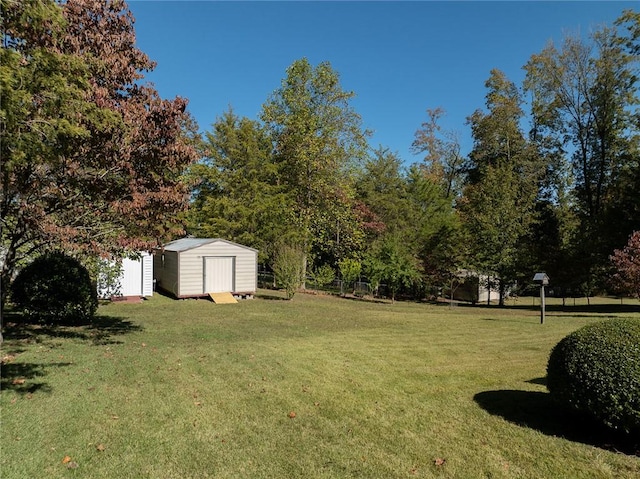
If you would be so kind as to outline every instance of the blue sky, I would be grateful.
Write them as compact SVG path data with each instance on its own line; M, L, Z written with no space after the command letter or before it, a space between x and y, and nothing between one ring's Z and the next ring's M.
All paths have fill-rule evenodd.
M545 2L513 1L509 2L461 1L437 2L247 2L130 0L129 6L135 17L138 47L158 63L156 70L146 76L166 99L181 96L189 99L189 109L203 131L210 130L213 122L231 105L238 115L257 119L262 105L285 77L287 66L304 56L314 65L327 60L340 75L342 87L357 94L352 104L363 120L363 126L375 132L369 142L374 149L381 145L397 153L406 164L421 160L409 152L415 132L426 119L426 109L440 106L447 111L442 127L459 133L464 154L468 153L472 144L465 118L484 105L485 83L491 69L498 68L519 86L524 76L522 68L532 54L537 53L551 40L559 43L566 32L586 35L600 24L610 24L627 8L637 9L637 2Z

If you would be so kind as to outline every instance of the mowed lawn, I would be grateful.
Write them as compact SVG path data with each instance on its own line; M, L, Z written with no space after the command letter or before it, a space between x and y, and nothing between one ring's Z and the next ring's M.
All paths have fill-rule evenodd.
M158 295L141 304L109 304L101 307L96 327L48 328L6 326L2 372L0 477L5 478L70 477L93 478L398 478L429 477L480 478L640 478L640 458L587 421L559 409L550 400L544 384L549 351L563 336L586 324L619 316L640 318L638 303L570 307L549 311L543 326L529 298L507 309L403 303L377 303L298 293L292 301L282 301L275 292L263 292L260 298L233 305L217 305L205 300L177 301Z

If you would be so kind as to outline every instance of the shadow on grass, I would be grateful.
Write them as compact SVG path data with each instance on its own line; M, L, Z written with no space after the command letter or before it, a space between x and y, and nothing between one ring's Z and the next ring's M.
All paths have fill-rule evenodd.
M529 320L525 320L522 318L496 317L485 317L483 318L479 318L483 321L502 322L507 322L518 323L523 325L526 324L535 325L539 324L539 321L537 321L533 322Z
M267 300L277 300L288 301L287 297L282 296L275 292L273 293L266 293L262 292L264 293L258 293L254 296L258 299Z
M611 451L619 452L629 455L640 455L640 440L636 437L617 432L603 426L591 418L559 406L551 397L550 393L514 390L497 390L478 393L474 397L475 402L487 412L523 427L531 428L544 434L558 437Z
M100 315L95 317L90 321L73 325L44 323L16 313L7 313L4 318L3 335L6 347L12 352L17 353L22 344L39 343L52 338L88 341L95 345L115 344L120 343L115 337L142 330L142 327L124 318Z
M574 317L590 317L590 314L610 314L612 318L616 315L627 313L640 313L640 305L636 304L622 304L618 303L598 304L584 304L574 305L567 302L564 306L561 304L546 304L544 311L554 313L566 313L563 315ZM540 311L540 304L524 304L524 301L519 304L510 303L503 306L493 303L490 305L480 302L474 304L470 302L461 302L456 302L455 307L468 308L480 308L490 310L494 309L501 310ZM449 302L438 302L437 304L441 306L448 306ZM554 316L564 316L561 314L554 314ZM578 314L583 312L584 316Z
M546 387L547 385L547 378L545 377L540 377L538 378L534 378L526 381L527 383L544 386Z
M348 295L340 296L343 300L344 299L352 301L368 303L383 304L392 304L392 301L378 298L371 296L359 296L350 294L346 294Z
M4 355L0 369L0 391L13 391L19 394L29 396L37 392L51 393L51 387L41 379L47 375L47 370L51 368L65 367L73 364L64 362L54 363L29 363L14 361L18 355L28 349L29 345L43 343L56 339L79 341L85 341L93 345L104 345L121 343L114 338L143 329L139 326L121 317L103 316L96 316L92 321L85 324L65 325L41 323L17 313L11 312L4 315L3 342L2 346Z
M0 372L0 389L2 392L7 391L13 391L21 395L30 395L39 392L51 393L51 387L40 379L47 375L47 368L58 367L63 367L71 365L73 363L58 363L44 364L22 363L3 363Z

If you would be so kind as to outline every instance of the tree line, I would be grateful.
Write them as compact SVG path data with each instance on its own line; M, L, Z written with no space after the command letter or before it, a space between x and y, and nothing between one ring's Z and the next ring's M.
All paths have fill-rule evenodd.
M385 283L393 296L401 292L420 298L439 291L465 269L490 277L501 300L514 283L527 284L534 271L546 271L557 288L587 294L613 287L612 254L622 250L632 232L640 229L640 172L638 92L638 54L640 50L640 14L626 10L613 25L602 27L587 38L567 36L560 45L551 44L525 62L526 80L517 86L496 68L488 74L484 107L470 112L467 123L474 141L471 152L463 154L456 133L441 128L442 108L428 109L424 123L417 126L412 151L422 159L410 165L384 145L372 149L361 118L351 104L356 93L342 89L339 75L327 61L313 66L305 57L294 62L255 120L239 116L229 107L203 135L188 112L186 98L164 99L143 78L156 65L136 47L132 15L124 1L76 0L0 0L3 21L0 66L1 97L1 213L2 301L15 272L44 250L62 250L78 256L121 255L152 248L185 233L203 237L221 237L259 249L261 263L278 270L286 257L295 256L298 277L363 276L374 286Z
M186 219L188 232L197 236L224 237L260 249L262 263L272 264L282 248L299 250L302 278L328 266L342 276L358 262L359 272L374 284L383 281L416 297L438 291L465 269L488 277L502 302L508 289L530 283L533 271L546 271L560 293L588 295L613 288L611 254L624 246L633 231L640 229L640 170L638 92L637 86L640 14L626 10L613 25L601 27L586 38L567 35L559 45L551 43L527 60L523 85L516 85L495 68L486 81L485 107L471 112L466 121L473 139L472 150L464 156L455 132L441 129L442 108L428 109L426 121L417 128L411 150L423 159L408 166L384 145L372 151L361 119L350 103L355 94L340 87L339 75L327 61L314 67L304 58L293 62L279 88L265 101L258 119L241 118L231 109L221 114L204 137L205 158L188 171L195 186Z

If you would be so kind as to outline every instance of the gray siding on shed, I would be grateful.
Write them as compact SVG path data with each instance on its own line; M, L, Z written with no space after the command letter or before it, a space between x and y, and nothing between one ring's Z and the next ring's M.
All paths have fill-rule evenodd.
M212 239L210 242L194 246L183 250L180 245L180 240L166 245L165 251L156 253L156 277L158 286L178 297L201 296L207 293L204 286L204 265L206 257L235 257L234 285L232 293L252 294L256 292L257 286L257 250L220 239ZM164 267L161 258L164 254ZM172 247L180 251L171 251Z
M178 252L170 251L160 252L155 253L154 260L154 274L156 281L156 286L176 296L179 296L179 291L178 287L179 283L179 265Z

